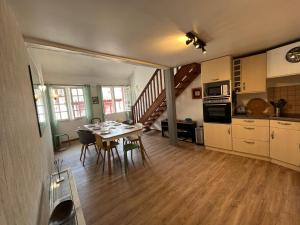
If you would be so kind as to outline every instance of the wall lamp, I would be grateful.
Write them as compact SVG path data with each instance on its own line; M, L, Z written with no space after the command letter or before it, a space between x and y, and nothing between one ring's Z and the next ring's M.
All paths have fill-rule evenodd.
M200 49L202 49L202 53L205 54L207 53L205 52L207 52L205 48L206 44L206 43L199 38L194 32L188 32L186 35L187 39L186 41L186 45L188 45L192 42L195 47L195 48Z

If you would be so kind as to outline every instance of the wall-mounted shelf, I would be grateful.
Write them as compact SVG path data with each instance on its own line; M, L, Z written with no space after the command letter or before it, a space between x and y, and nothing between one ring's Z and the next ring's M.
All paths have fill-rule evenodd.
M241 90L241 61L240 59L236 59L234 60L233 61L233 80L232 78L233 86L233 90L237 93L239 93Z

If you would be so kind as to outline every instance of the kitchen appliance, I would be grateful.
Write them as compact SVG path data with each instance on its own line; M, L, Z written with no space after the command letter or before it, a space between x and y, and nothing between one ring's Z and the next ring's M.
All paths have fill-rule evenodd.
M229 81L224 81L220 82L208 83L204 85L204 97L215 97L230 96L230 86Z
M240 104L237 108L236 106L236 114L239 115L246 115L247 114L245 106L241 105Z
M211 123L231 123L231 106L230 97L222 97L214 98L216 97L212 97L208 98L204 98L203 102L203 106L204 122Z

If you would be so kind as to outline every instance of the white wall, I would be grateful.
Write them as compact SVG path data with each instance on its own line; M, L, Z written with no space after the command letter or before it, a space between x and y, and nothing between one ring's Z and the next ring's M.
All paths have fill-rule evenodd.
M198 126L203 124L203 103L202 99L192 99L192 88L196 88L201 87L200 74L181 94L181 95L176 98L176 114L177 120L183 120L186 118L190 118L195 121L196 121ZM165 111L155 122L152 126L153 129L156 129L161 130L161 120L163 120L167 118L167 114Z
M50 73L45 73L44 75L44 79L46 83L55 84L64 84L68 85L72 84L76 85L87 84L94 85L98 84L105 85L130 85L130 81L125 75L124 78L118 78L117 80L114 78L109 77L111 76L104 76L106 75L99 76L86 74L78 75L73 74L75 75L64 74L54 73L48 74Z
M122 122L128 119L128 113L126 112L122 112L118 113L114 113L108 114L104 116L106 121L115 121Z
M150 79L154 73L156 69L154 68L147 67L141 66L137 66L134 72L130 78L130 82L132 99L132 104L134 104L136 100L139 96Z
M48 123L42 137L39 136L37 125L37 121L28 68L30 62L21 33L18 27L16 19L4 0L0 0L0 85L0 122L1 126L0 141L0 225L36 225L47 224L49 216L49 189L48 178L52 170L53 156L53 150L50 127Z

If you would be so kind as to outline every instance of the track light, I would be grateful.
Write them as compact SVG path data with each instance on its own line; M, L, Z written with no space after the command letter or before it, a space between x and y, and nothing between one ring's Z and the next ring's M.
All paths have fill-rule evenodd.
M187 39L186 41L186 45L188 45L192 42L193 42L195 36L194 35L192 32L188 32L186 35Z
M205 54L206 54L207 51L206 50L204 47L206 46L206 43L199 38L194 32L188 32L186 35L187 39L186 41L186 45L188 45L193 42L193 46L194 44L195 48L200 49L200 48L202 49L202 53Z

